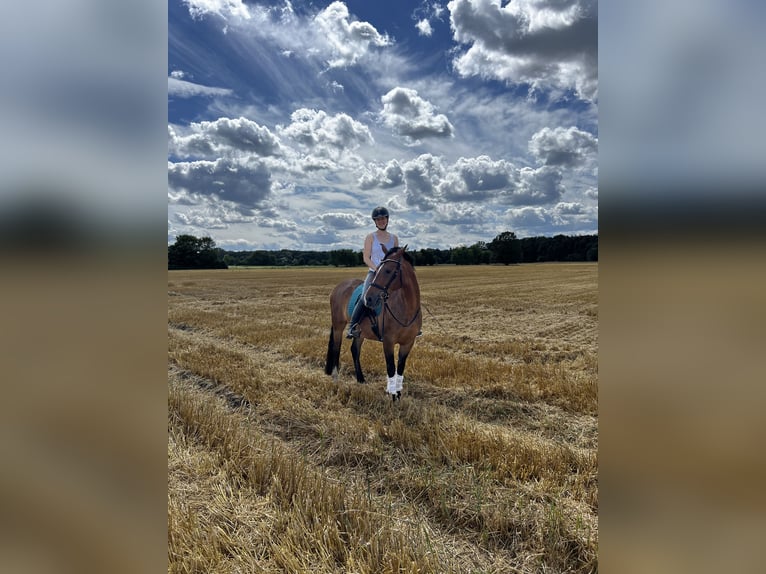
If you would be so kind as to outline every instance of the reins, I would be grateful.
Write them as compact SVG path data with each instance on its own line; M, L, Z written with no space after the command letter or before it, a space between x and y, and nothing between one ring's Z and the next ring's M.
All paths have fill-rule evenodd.
M384 259L379 265L375 275L385 263L396 263L396 269L384 287L373 281L368 288L374 287L382 291L380 296L384 303L384 308L399 325L406 328L413 324L422 311L420 305L411 320L405 323L396 316L388 304L389 295L388 290L391 285L399 275L401 288L403 288L403 277L401 271L401 259ZM381 320L382 324L381 329L381 339L385 328L385 313L381 313Z

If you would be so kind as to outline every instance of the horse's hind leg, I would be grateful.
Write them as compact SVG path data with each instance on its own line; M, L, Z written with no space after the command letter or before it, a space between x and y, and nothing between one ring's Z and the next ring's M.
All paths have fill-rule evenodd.
M360 359L361 351L362 344L364 340L361 336L357 337L354 337L352 342L351 351L354 364L355 372L358 383L365 383L365 379L362 371Z
M333 325L330 331L325 370L326 375L332 375L334 381L338 381L339 367L339 363L342 339Z

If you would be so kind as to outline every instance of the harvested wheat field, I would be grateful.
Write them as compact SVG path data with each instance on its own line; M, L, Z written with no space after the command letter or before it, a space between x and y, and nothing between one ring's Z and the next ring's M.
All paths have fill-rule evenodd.
M361 358L368 384L356 384L348 341L344 339L339 383L323 373L330 323L329 294L336 283L350 277L363 277L365 269L293 268L169 272L168 290L168 571L173 573L316 572L338 573L461 572L593 572L598 570L597 358L598 338L597 263L416 268L423 302L423 332L408 358L401 401L394 403L385 392L386 374L381 344L365 341Z

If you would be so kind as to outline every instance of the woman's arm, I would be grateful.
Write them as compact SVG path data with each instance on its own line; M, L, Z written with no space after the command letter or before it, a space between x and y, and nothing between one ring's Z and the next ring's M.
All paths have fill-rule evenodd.
M374 270L377 268L371 259L373 241L372 234L368 234L365 239L363 253L363 258L365 263L369 269Z

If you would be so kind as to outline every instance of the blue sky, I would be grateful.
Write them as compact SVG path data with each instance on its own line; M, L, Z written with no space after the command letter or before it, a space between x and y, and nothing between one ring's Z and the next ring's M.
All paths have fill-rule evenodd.
M446 2L379 1L246 3L239 0L168 0L168 243L181 233L211 236L223 249L361 249L364 236L374 228L369 214L376 205L386 205L392 213L390 229L412 248L444 248L490 240L507 229L521 236L597 233L598 227L598 157L597 2L589 0L453 0Z

